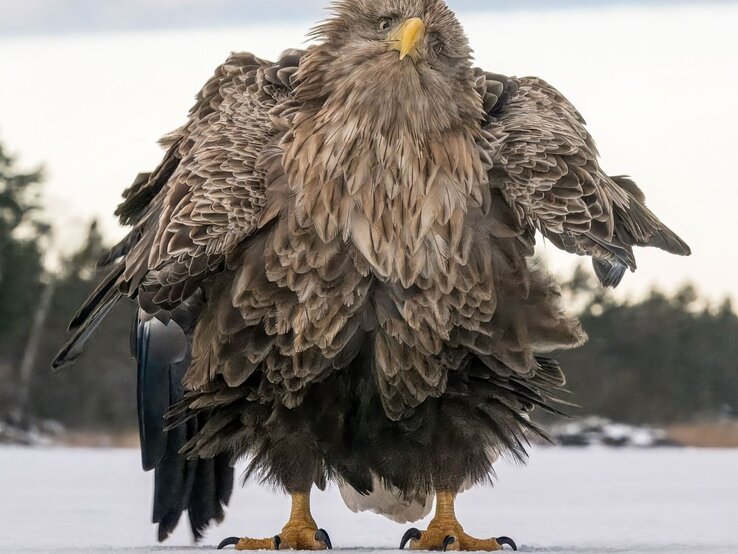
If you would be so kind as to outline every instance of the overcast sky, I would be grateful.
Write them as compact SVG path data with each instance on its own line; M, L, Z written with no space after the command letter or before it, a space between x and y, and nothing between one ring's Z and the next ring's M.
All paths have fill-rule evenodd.
M687 260L652 251L639 251L640 273L627 276L620 295L640 295L654 284L670 291L690 280L716 301L729 293L738 298L735 209L738 199L735 167L738 126L738 33L738 4L670 7L619 7L527 12L511 11L461 16L481 66L500 73L541 75L562 90L583 112L603 155L603 166L613 174L632 174L647 192L651 208L690 243L696 254ZM197 91L231 50L249 50L270 59L289 46L301 46L312 19L288 23L196 30L127 32L0 38L0 138L29 168L41 163L47 167L46 206L62 240L55 247L64 252L76 247L91 217L100 217L110 239L122 236L112 215L122 191L140 171L153 169L162 156L155 140L182 123ZM572 258L549 250L557 268L570 268ZM81 0L66 0L70 11L92 3ZM167 0L166 4L181 8L187 0ZM6 15L9 6L22 3L0 0ZM23 2L31 14L35 2Z
M185 28L202 28L225 25L247 25L265 21L310 20L320 17L329 1L325 0L0 0L0 35L38 34L80 32L131 31ZM460 11L551 9L615 5L648 5L713 4L730 3L736 0L448 0L449 6Z

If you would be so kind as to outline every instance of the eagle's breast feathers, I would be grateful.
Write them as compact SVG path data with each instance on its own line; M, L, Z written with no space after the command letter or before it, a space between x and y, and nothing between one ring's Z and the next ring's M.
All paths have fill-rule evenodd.
M492 370L532 375L536 372L535 349L572 346L581 342L583 336L576 321L566 318L552 301L558 290L544 275L529 270L526 259L532 246L500 193L491 189L488 174L493 166L482 139L481 120L468 127L450 128L432 137L418 137L402 122L383 130L373 127L359 114L334 112L337 107L308 102L296 108L293 97L285 96L289 119L281 119L284 129L254 163L265 178L258 190L267 189L259 231L231 256L232 286L215 288L195 337L194 360L187 382L193 388L204 386L220 373L233 388L243 385L257 369L267 377L260 394L280 398L288 407L300 404L308 386L347 366L362 350L368 347L387 414L397 419L429 398L444 394L449 371L464 369L472 354L487 360ZM541 311L535 324L517 310ZM478 101L497 106L482 89ZM527 299L520 299L519 286L525 287ZM550 330L559 328L558 335L552 340ZM280 112L278 104L270 112Z

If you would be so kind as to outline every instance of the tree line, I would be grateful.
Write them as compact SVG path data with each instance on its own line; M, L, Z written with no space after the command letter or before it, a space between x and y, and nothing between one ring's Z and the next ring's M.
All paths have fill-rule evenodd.
M21 172L12 156L0 144L0 418L20 408L25 416L58 421L72 430L121 431L135 428L136 367L129 354L129 333L134 311L132 305L122 303L103 325L88 351L73 367L53 375L49 364L65 338L67 323L99 278L93 267L106 246L96 224L91 223L86 243L74 254L64 259L54 271L47 270L44 257L52 231L38 207L43 174L40 170ZM688 285L672 296L655 290L638 302L620 303L598 285L583 264L562 284L566 303L578 308L591 341L581 349L557 354L569 378L570 400L581 407L567 409L574 415L602 415L622 422L660 424L685 423L734 417L738 410L738 317L729 299L719 306L712 306L701 300L697 288ZM45 291L49 294L48 310L40 310ZM29 350L35 329L39 339L36 347Z

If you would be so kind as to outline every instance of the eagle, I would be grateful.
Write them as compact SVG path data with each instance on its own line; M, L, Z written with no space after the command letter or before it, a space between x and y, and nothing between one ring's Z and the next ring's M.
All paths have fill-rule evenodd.
M644 194L630 178L605 174L583 117L561 93L540 78L504 76L475 67L469 42L457 17L442 0L338 0L327 19L312 30L313 43L303 50L288 50L272 63L248 53L233 53L201 90L185 125L161 139L166 152L155 171L138 176L115 213L131 232L103 259L106 275L71 323L72 336L53 364L58 368L74 360L104 318L122 298L133 299L139 307L131 341L138 366L138 405L144 469L155 470L154 520L164 541L186 510L196 539L212 522L221 522L233 488L235 460L248 459L247 473L291 495L292 513L283 530L267 538L228 538L219 546L239 549L331 549L330 537L310 515L310 490L336 483L351 510L373 510L401 523L418 521L437 508L428 530L409 529L401 541L415 549L493 551L516 546L511 538L477 539L467 534L453 512L457 494L491 479L494 464L501 456L524 460L529 438L546 433L529 417L534 408L560 413L565 376L551 353L580 346L587 340L578 320L565 312L559 286L534 254L540 237L570 254L590 257L601 284L614 288L635 265L634 247L654 247L685 256L690 248L646 206Z

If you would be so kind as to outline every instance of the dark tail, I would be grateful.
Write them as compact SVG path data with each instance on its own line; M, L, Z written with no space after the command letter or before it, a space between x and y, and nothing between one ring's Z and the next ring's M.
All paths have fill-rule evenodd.
M213 522L221 522L233 488L234 472L228 456L222 455L212 459L188 459L180 451L205 423L203 416L169 430L165 430L165 416L171 407L184 398L182 381L190 360L189 340L180 326L171 319L167 325L153 318L149 321L138 321L135 330L134 353L138 362L138 408L143 467L146 471L155 470L155 486L153 520L158 526L158 541L165 541L177 526L183 512L187 510L194 539L200 539L205 529Z

